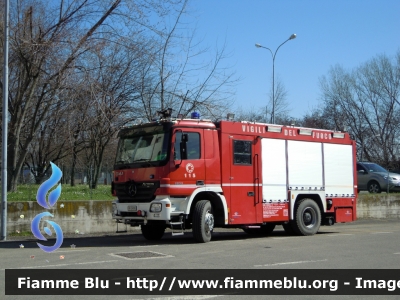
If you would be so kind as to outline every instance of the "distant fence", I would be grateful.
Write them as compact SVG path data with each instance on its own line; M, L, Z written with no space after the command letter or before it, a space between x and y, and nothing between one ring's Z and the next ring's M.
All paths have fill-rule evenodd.
M75 168L74 179L76 184L88 184L94 176L94 170L89 168ZM35 171L28 168L24 167L21 171L18 177L18 184L35 184L36 182ZM112 179L112 169L108 167L103 167L100 173L100 175L97 181L98 184L110 184ZM69 184L71 181L71 168L60 165L59 166L62 171L63 175L61 182L63 184ZM41 180L41 182L37 182L40 184L51 176L51 168L48 175L47 173Z

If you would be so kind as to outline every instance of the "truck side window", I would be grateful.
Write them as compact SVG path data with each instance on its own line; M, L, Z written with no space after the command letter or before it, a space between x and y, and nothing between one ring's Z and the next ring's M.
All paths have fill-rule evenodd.
M252 163L252 141L233 140L233 162L234 164L243 165L251 165Z
M186 145L187 153L187 159L200 159L201 154L200 143L200 134L196 132L186 132L184 133L188 135L188 140ZM174 159L176 160L180 160L180 145L182 134L182 132L177 132L176 134L176 138L174 148Z

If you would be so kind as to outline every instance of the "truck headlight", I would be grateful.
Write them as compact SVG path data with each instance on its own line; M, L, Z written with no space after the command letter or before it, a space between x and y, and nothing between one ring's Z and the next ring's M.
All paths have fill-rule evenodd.
M112 216L116 216L118 213L117 205L114 203L112 203Z
M150 212L161 212L162 208L162 204L160 203L152 203L150 207Z

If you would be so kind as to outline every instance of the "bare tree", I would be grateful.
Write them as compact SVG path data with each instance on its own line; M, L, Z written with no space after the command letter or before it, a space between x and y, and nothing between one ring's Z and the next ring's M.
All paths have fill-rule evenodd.
M252 107L248 108L249 107L243 108L241 107L235 111L234 112L235 116L235 120L245 121L254 122L267 122L266 115L262 108L260 109Z
M378 162L387 167L399 167L392 164L398 160L396 150L398 149L400 128L400 105L398 99L400 91L400 50L396 55L395 60L383 55L378 56L365 63L351 72L347 72L341 67L337 66L331 69L328 76L321 79L321 86L323 93L323 99L325 103L325 115L330 118L338 130L349 130L357 140L359 146L358 157Z
M275 95L275 120L277 124L289 124L293 123L293 118L289 116L290 109L287 100L287 95L288 93L284 86L284 85L280 79L276 80ZM266 123L270 123L272 119L273 94L272 89L269 95L269 99L268 104L257 109L253 107L245 110L241 108L236 111L236 119L241 120L246 120Z
M274 108L274 112L276 123L280 123L287 118L290 111L289 105L287 99L288 92L285 87L282 81L278 77L275 81L275 92L270 91L269 97L270 99L266 108L267 118L272 121L272 114L273 100L275 103ZM275 99L272 98L275 97Z
M36 134L33 138L29 146L25 164L31 172L34 177L37 184L40 184L45 178L46 173L49 171L50 166L50 162L56 162L69 154L69 146L67 141L64 137L63 131L65 131L66 121L68 114L66 107L63 102L57 102L54 110L53 108L51 118L44 119L40 124Z
M108 43L118 43L122 40L128 41L133 36L144 30L152 30L147 17L152 14L166 16L169 12L180 1L142 0L135 1L111 0L75 0L69 1L19 0L10 7L10 62L9 111L10 117L8 139L8 190L16 191L17 176L25 162L32 143L45 120L54 117L57 107L57 103L61 99L59 95L60 91L70 88L71 80L76 74L78 60L90 50L103 47Z
M181 21L186 9L187 0L185 0L175 14L175 20L171 27L166 26L167 30L158 32L154 39L155 43L151 54L148 55L148 65L143 65L140 70L141 78L141 83L140 95L141 105L138 109L149 119L153 118L157 111L170 107L174 109L176 113L186 116L195 109L212 118L218 118L233 102L231 98L233 94L232 90L237 80L229 67L223 67L223 61L227 56L225 46L216 49L213 57L209 57L210 49L201 47L201 42L196 40L196 30L191 31L188 37L184 37L180 27Z
M120 4L120 0L112 1L101 10L92 8L93 2L83 1L74 1L66 3L62 1L58 5L52 2L21 0L11 9L10 42L10 75L9 110L10 116L8 146L8 190L16 191L17 177L26 158L31 143L44 119L51 116L57 101L56 93L62 86L64 81L68 76L76 58L86 51L91 41L96 39L95 33Z
M297 125L310 128L317 128L321 129L334 130L335 126L332 122L332 118L329 116L327 110L326 112L322 106L321 108L317 108L308 113L301 118L300 118L296 121L296 125Z
M113 44L87 53L86 62L90 61L91 72L85 76L85 86L82 86L84 93L88 98L80 100L90 103L86 108L86 115L96 117L90 119L85 125L86 139L87 143L86 152L88 163L91 167L92 173L90 184L92 188L96 188L106 150L109 144L115 137L118 130L124 125L138 118L138 115L134 112L137 105L139 86L137 82L137 68L141 65L146 63L142 56L142 49L138 48L138 44Z

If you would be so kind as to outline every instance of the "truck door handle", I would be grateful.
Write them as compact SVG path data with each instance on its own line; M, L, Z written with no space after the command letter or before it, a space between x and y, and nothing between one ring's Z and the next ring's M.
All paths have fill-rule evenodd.
M252 191L250 192L248 192L247 195L250 196L254 196L254 192Z
M204 185L204 181L202 180L198 180L197 182L196 180L196 185Z

